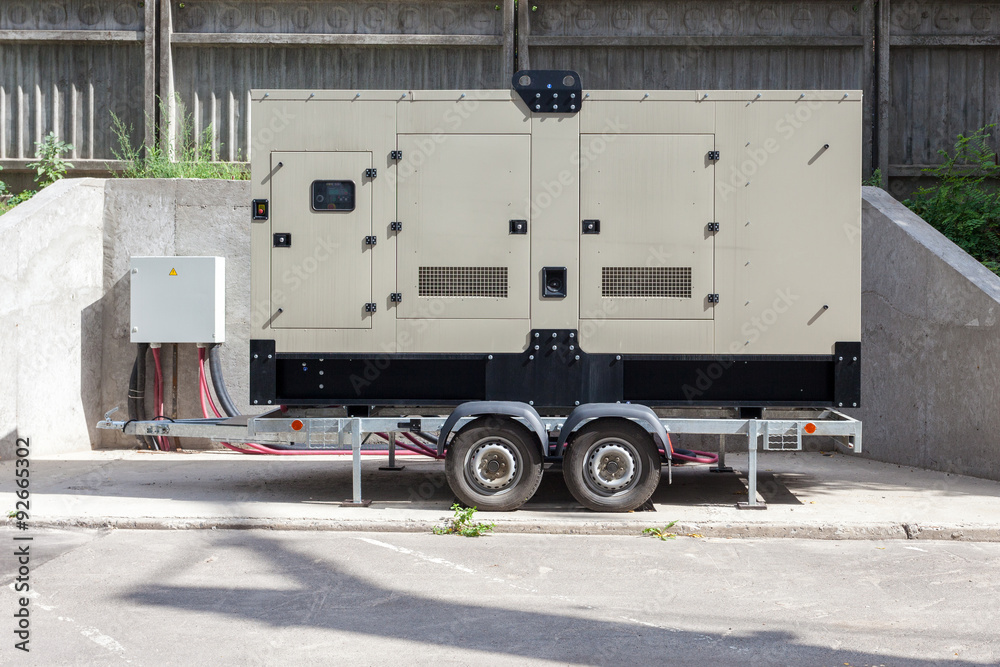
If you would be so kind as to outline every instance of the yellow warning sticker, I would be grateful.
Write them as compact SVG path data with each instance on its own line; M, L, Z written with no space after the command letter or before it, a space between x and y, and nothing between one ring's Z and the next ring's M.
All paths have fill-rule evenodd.
M177 273L175 269L173 268L172 268L169 274L171 276L177 276Z

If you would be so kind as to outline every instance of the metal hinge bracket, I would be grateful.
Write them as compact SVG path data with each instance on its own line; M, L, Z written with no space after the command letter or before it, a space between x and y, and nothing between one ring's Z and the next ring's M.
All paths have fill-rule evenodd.
M718 232L720 229L720 224L717 222L712 222L708 223L707 228L709 232Z
M390 300L391 302L400 303L402 300L402 294L400 293L391 293L390 296Z
M716 161L720 160L720 151L716 150L708 151L708 159L712 161Z
M390 230L393 231L397 231L397 232L402 230L402 223L398 221L394 221L390 223Z
M366 236L364 239L365 244L369 246L375 246L377 242L377 237L375 236Z
M719 303L719 294L716 294L712 293L714 294L709 294L707 297L708 302L716 304Z
M377 177L377 169L375 168L367 168L364 173L365 177L373 179Z
M398 161L402 159L403 155L402 150L391 150L390 153L390 159Z
M372 303L370 302L365 304L365 311L369 313L372 313L376 312L377 307L376 303Z

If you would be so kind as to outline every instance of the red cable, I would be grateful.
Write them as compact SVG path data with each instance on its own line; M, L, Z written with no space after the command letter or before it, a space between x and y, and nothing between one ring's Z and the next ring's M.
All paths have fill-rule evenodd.
M227 442L221 442L221 444L228 449L244 454L299 455L353 455L353 450L287 450L275 449L254 443L241 443L243 447L235 446ZM213 402L208 387L207 378L204 366L205 348L199 348L199 396L203 417L210 418L208 410L210 405L217 417L222 417ZM429 455L428 453L418 452L402 443L397 441L398 445L408 449L411 453L398 453L402 455ZM388 450L365 450L360 453L366 455L388 455Z
M158 418L163 416L163 379L159 348L152 348L154 363L154 419ZM169 451L171 446L169 438L157 435L156 439L160 446L161 450Z
M204 365L205 357L205 348L198 348L199 364L199 373L200 393L203 404L203 411L208 418L207 412L205 409L204 403L206 396L209 405L217 418L223 416L215 404L208 386L206 373Z

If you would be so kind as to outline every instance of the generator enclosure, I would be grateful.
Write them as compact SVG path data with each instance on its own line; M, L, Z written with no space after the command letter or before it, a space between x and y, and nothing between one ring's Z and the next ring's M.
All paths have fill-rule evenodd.
M362 406L447 406L473 400L522 401L543 412L597 402L635 402L653 406L854 406L860 405L862 104L860 91L587 91L572 72L519 72L508 90L256 90L251 93L252 250L251 403L259 405Z
M130 259L130 339L132 343L225 343L225 258L210 256L135 256Z

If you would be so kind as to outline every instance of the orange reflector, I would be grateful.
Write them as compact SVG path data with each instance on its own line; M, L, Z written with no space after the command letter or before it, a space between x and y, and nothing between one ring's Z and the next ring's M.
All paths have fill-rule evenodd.
M304 424L301 420L295 419L291 424L292 429L295 431L299 431L303 428Z
M813 434L816 430L816 425L812 423L807 423L804 428L804 431L808 434Z

